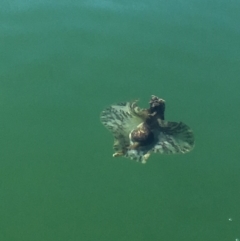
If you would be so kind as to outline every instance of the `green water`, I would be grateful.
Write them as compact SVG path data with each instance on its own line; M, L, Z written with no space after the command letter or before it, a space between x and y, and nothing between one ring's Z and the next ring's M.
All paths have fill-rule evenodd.
M240 238L240 160L239 139L240 37L240 2L235 0L171 1L121 1L113 0L31 1L2 0L0 11L0 131L1 135L0 180L0 241L170 241L233 241ZM176 156L152 155L147 164L142 165L123 158L112 159L112 136L99 122L100 112L107 106L115 102L140 99L140 105L145 107L152 93L166 100L166 120L183 121L193 128L196 139L196 147L190 154Z

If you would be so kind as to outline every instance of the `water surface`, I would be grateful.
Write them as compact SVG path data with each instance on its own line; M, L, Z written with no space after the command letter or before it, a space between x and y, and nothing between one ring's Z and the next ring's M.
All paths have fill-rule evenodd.
M236 1L135 1L95 1L3 1L0 10L1 61L0 70L1 151L0 168L0 207L1 225L0 239L6 241L54 241L78 240L89 241L138 241L161 240L230 241L240 237L240 204L239 120L240 30L240 3ZM151 94L164 98L166 102L166 119L185 122L193 128L196 138L196 146L193 152L180 156L152 156L146 166L122 158L112 159L112 136L100 123L99 116L102 109L115 102L140 98L140 105L145 106Z

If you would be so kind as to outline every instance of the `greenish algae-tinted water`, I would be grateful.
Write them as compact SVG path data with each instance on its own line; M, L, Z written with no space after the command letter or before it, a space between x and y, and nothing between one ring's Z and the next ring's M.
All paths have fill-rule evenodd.
M5 241L179 241L233 241L240 238L240 162L239 139L240 37L240 2L208 0L198 1L135 1L98 0L66 1L9 1L3 0L0 10L0 34L1 38L0 53L0 131L1 135L0 178L0 240ZM140 105L145 106L151 94L164 98L166 102L166 120L185 121L194 131L197 143L194 151L186 155L169 156L153 155L145 166L123 158L112 159L112 135L100 124L99 115L104 108L115 102L140 99Z

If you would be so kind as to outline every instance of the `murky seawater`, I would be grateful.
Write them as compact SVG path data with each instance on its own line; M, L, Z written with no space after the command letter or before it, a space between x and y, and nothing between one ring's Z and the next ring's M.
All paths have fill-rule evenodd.
M1 151L0 168L0 227L0 240L9 241L75 240L92 241L142 241L155 240L234 241L240 238L239 145L239 99L240 5L239 1L133 1L52 1L3 1L0 10L1 61L0 70ZM195 131L196 145L194 151L186 155L168 156L153 155L145 166L123 158L112 159L112 136L99 122L100 112L107 106L115 102L140 99L139 105L144 107L152 94L164 98L166 102L166 120L185 121Z

